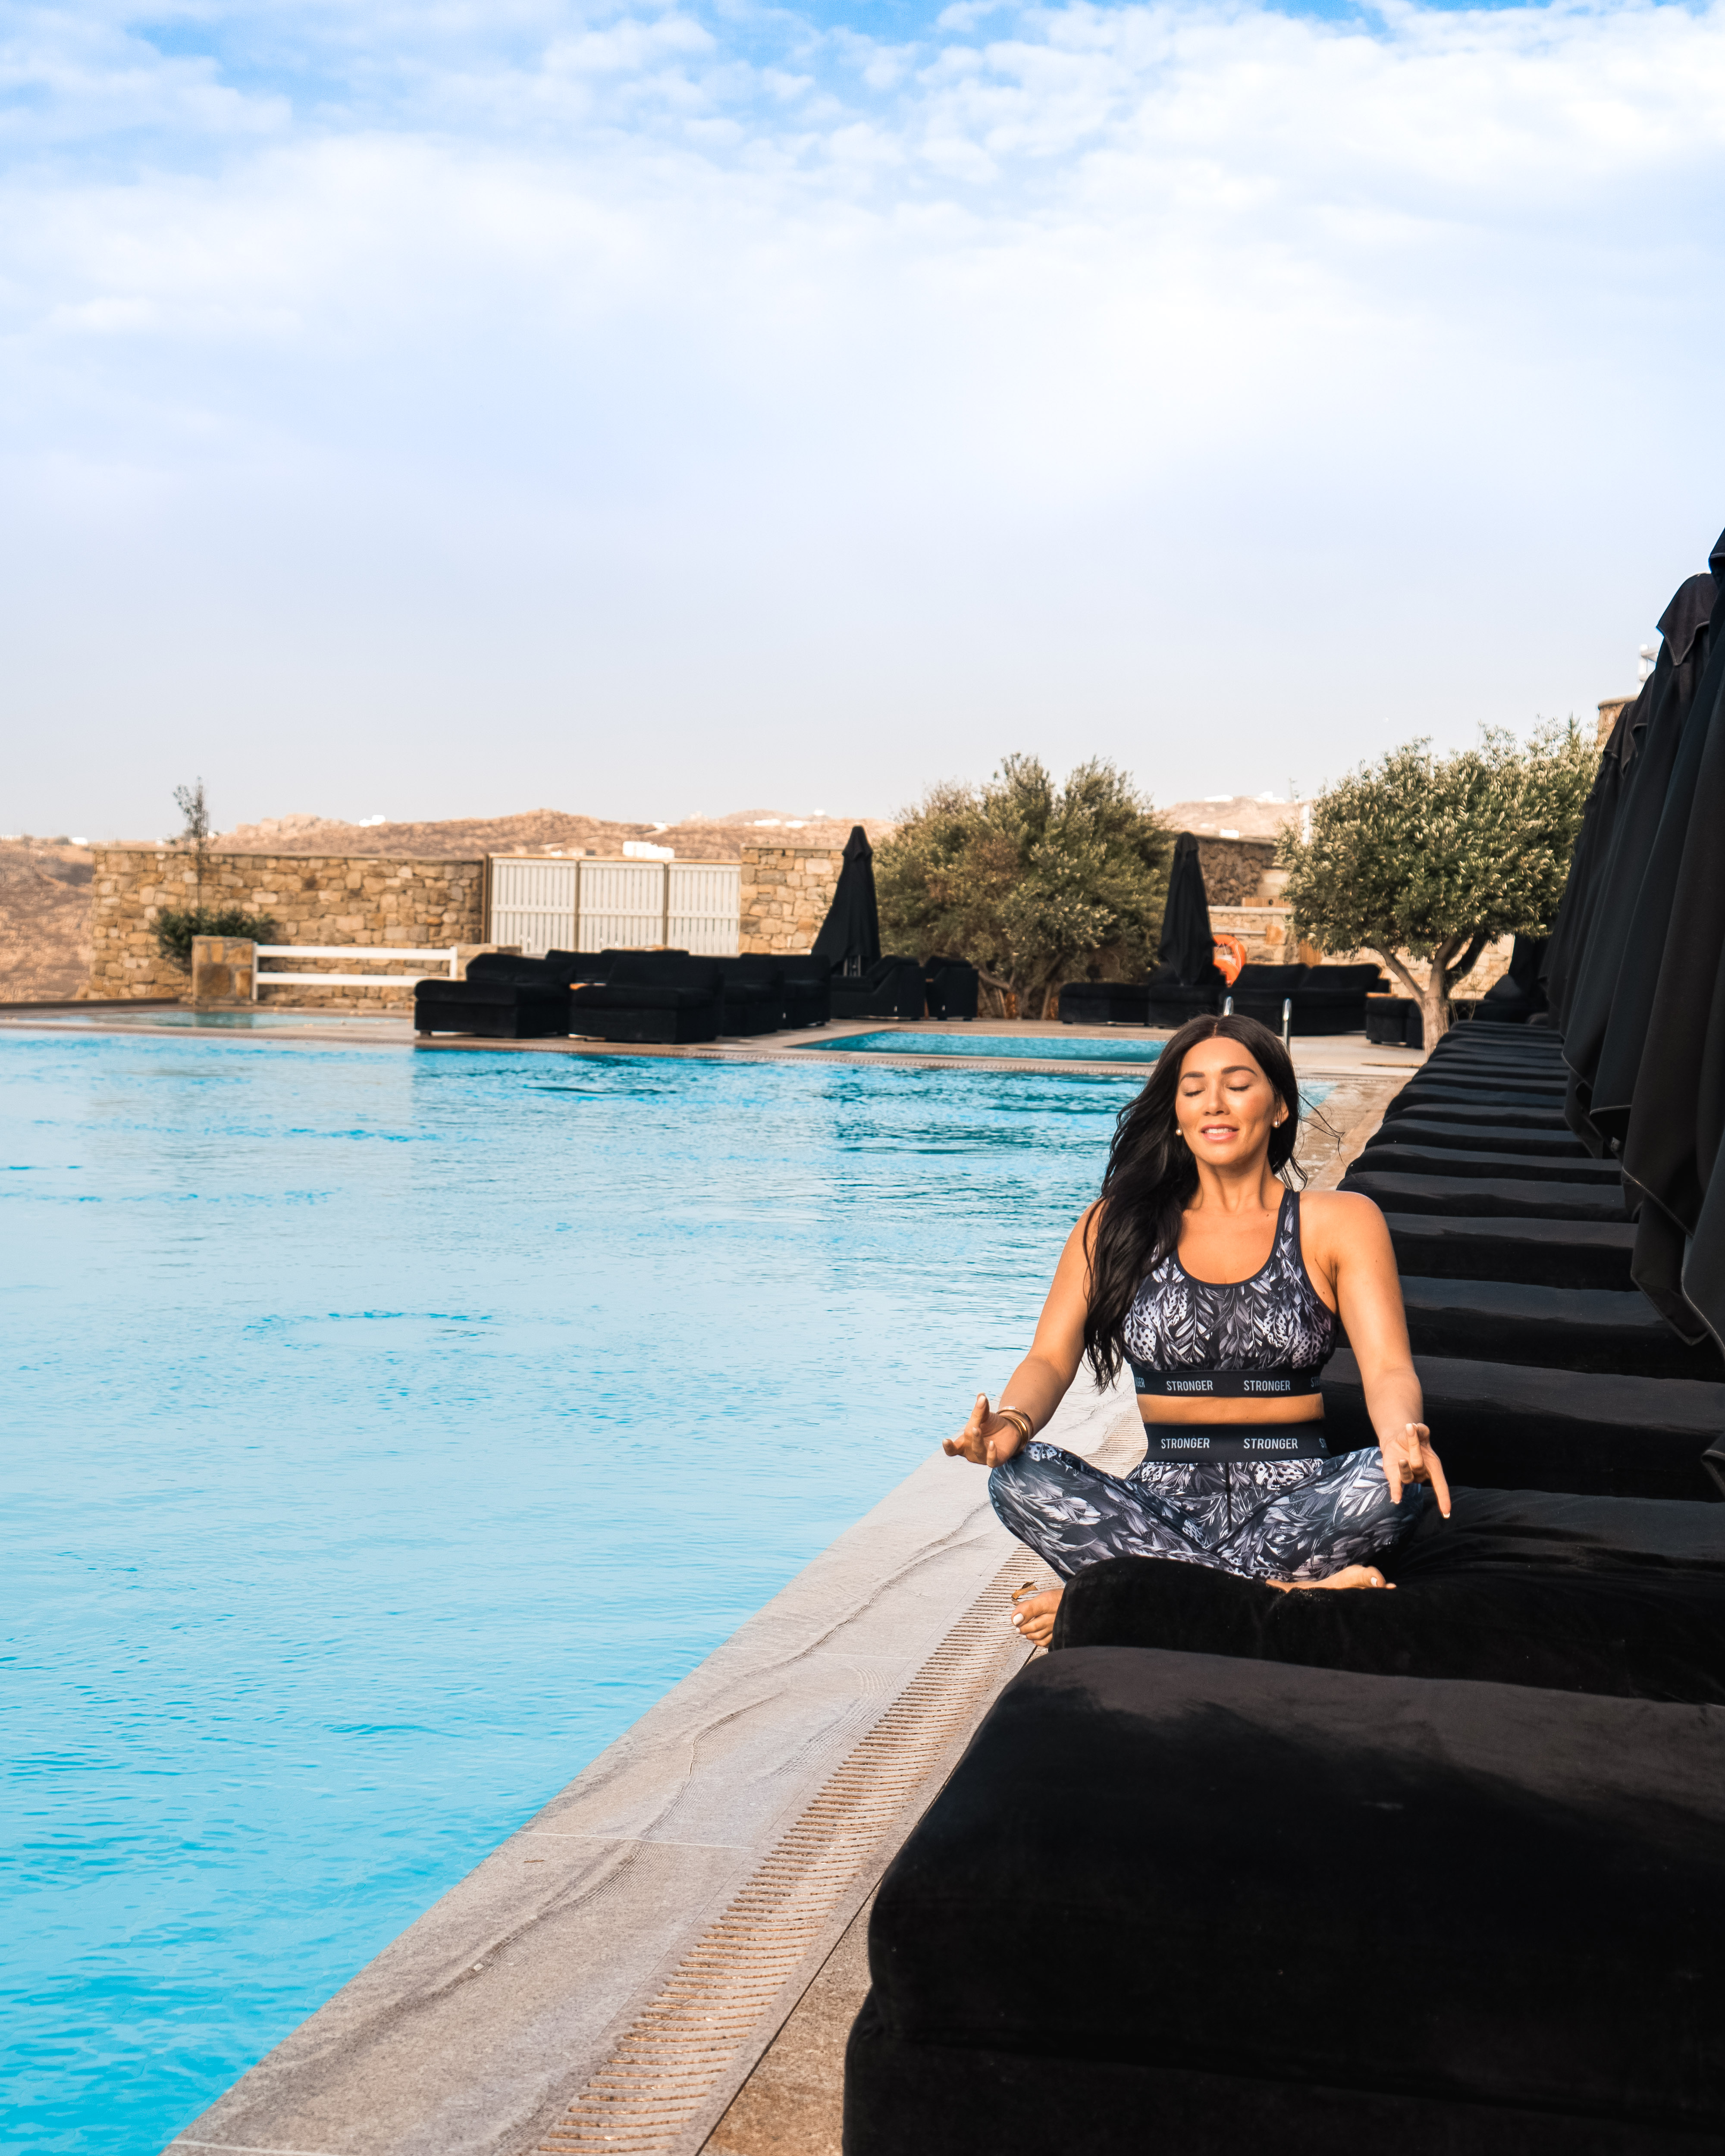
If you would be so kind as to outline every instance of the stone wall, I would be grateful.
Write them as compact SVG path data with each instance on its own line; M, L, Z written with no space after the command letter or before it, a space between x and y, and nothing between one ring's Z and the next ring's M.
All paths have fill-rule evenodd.
M1227 839L1198 836L1199 859L1209 906L1257 906L1278 894L1277 888L1266 882L1274 872L1274 860L1276 841L1271 839Z
M1296 940L1291 908L1285 906L1212 906L1209 910L1213 933L1235 935L1246 947L1248 963L1281 965L1321 963L1321 956L1313 946Z
M437 947L481 943L484 932L484 861L213 853L206 855L200 901L205 906L238 906L275 918L275 941L285 944ZM92 881L91 969L84 995L95 999L190 995L191 976L157 951L155 921L163 909L190 907L200 902L195 863L191 854L171 848L96 848ZM411 1005L411 987L318 988L305 985L273 992L262 999L272 1004L371 1012ZM290 970L338 973L353 968L339 959L307 961Z
M1596 745L1603 750L1615 726L1621 712L1635 698L1629 696L1619 696L1599 701L1597 709Z
M809 952L831 905L843 863L842 847L745 844L741 850L739 952L786 954Z

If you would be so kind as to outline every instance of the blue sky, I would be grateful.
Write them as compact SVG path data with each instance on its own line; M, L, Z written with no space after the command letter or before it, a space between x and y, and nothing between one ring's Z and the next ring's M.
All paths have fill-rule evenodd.
M1311 787L1417 732L1448 742L1574 711L1633 684L1636 644L1725 521L1725 454L1716 420L1725 263L1725 5L1270 9L1243 5L625 4L0 7L0 563L4 828L154 835L175 783L201 773L223 823L295 810L407 818L554 805L664 820L747 806L886 814L937 777L981 775L1006 750L1116 757L1158 796Z

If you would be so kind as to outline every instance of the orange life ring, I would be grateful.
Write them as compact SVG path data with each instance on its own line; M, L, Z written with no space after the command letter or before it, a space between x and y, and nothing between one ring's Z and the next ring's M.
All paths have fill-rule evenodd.
M1240 939L1231 934L1214 934L1214 962L1230 985L1233 984L1247 963L1246 947Z

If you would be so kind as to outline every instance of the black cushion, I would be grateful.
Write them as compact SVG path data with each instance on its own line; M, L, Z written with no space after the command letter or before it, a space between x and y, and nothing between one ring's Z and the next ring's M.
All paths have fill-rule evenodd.
M435 1004L451 1008L465 1005L488 1005L512 1006L521 991L521 983L508 978L470 978L459 981L433 978L415 983L415 1007ZM541 993L559 993L558 990L541 988Z
M1258 2148L1301 2156L1364 2143L1408 2156L1620 2156L1717 2148L1725 2087L1725 1710L1450 1679L1414 1679L1142 1649L1090 1647L1038 1659L1010 1683L881 1881L869 1930L872 1989L847 2054L846 2156L999 2156L1019 2148L1095 2156L1235 2156Z
M774 992L782 987L785 974L784 961L771 954L742 954L713 959L726 992L738 987L747 986Z
M495 981L464 982L432 981L418 984L414 1004L414 1029L419 1034L444 1032L503 1039L547 1038L564 1035L569 1031L568 998L562 988L541 988Z
M1560 1065L1565 1061L1562 1037L1548 1029L1535 1029L1527 1033L1512 1035L1471 1034L1464 1029L1454 1029L1440 1042L1430 1060L1435 1064L1444 1060L1462 1061L1475 1055L1491 1060L1519 1061L1535 1065Z
M1312 970L1305 965L1273 965L1250 962L1243 968L1231 986L1236 998L1241 994L1289 996Z
M1412 1534L1381 1566L1393 1590L1285 1592L1208 1568L1143 1558L1117 1558L1081 1570L1069 1586L1058 1612L1053 1647L1137 1646L1240 1656L1391 1676L1459 1678L1623 1697L1725 1704L1725 1507L1515 1491L1455 1489L1450 1520L1427 1503Z
M1342 1188L1371 1198L1386 1212L1427 1212L1482 1217L1525 1217L1576 1221L1622 1222L1627 1218L1620 1192L1570 1183L1519 1181L1511 1178L1466 1178L1383 1173L1362 1166L1371 1156L1363 1154L1345 1177Z
M931 1018L947 1020L974 1020L978 1009L980 981L977 968L965 960L933 957L924 963L927 1009Z
M1559 1181L1616 1190L1620 1188L1620 1172L1617 1162L1596 1160L1578 1147L1574 1156L1562 1152L1550 1156L1400 1142L1404 1125L1397 1125L1371 1140L1358 1158L1360 1167L1373 1172L1468 1177L1505 1177L1521 1181Z
M549 950L545 955L545 963L557 978L568 985L581 983L602 981L607 978L611 966L619 953L614 952L596 953Z
M563 985L544 957L527 957L518 953L483 952L469 960L465 980L469 983L488 982L556 988ZM444 983L458 987L465 983Z
M1424 1122L1461 1126L1488 1126L1502 1128L1546 1130L1574 1137L1560 1109L1502 1103L1488 1104L1465 1101L1445 1101L1427 1098L1418 1104L1419 1120ZM1393 1101L1385 1120L1401 1120L1411 1113L1411 1107L1397 1110Z
M1556 1491L1607 1496L1671 1498L1708 1506L1718 1492L1701 1455L1725 1434L1725 1387L1717 1383L1574 1371L1417 1353L1414 1359L1434 1446L1455 1484L1487 1488ZM1322 1379L1328 1440L1333 1450L1362 1449L1376 1444L1354 1357L1345 1349L1333 1357Z
M1404 1114L1417 1112L1425 1104L1460 1106L1475 1108L1501 1106L1561 1114L1563 1094L1558 1088L1514 1087L1500 1084L1465 1087L1435 1083L1405 1087L1392 1105L1395 1112Z
M1452 1075L1462 1071L1475 1075L1488 1070L1507 1075L1519 1082L1563 1083L1567 1079L1567 1068L1559 1055L1535 1059L1506 1050L1495 1036L1492 1044L1483 1048L1476 1044L1470 1052L1459 1056L1438 1053L1429 1058L1420 1075L1432 1076L1445 1072Z
M878 960L859 978L836 974L831 979L829 992L831 1015L834 1018L895 1017L908 1022L921 1019L925 1007L925 986L920 964L913 958L888 956Z
M1404 1276L1400 1286L1412 1344L1419 1354L1525 1364L1536 1354L1541 1368L1725 1382L1725 1361L1710 1339L1693 1345L1681 1339L1640 1291L1564 1288L1520 1281L1465 1281L1422 1276Z
M618 952L612 963L607 978L608 987L643 986L667 987L693 990L711 996L721 993L724 982L719 960L670 951L641 951Z
M1399 1271L1451 1279L1514 1281L1566 1287L1597 1287L1626 1291L1631 1288L1630 1263L1637 1233L1633 1224L1388 1212L1386 1217Z
M1377 1136L1384 1141L1485 1152L1531 1154L1596 1164L1596 1159L1568 1129L1529 1129L1515 1124L1503 1125L1473 1121L1460 1123L1411 1112L1386 1117Z
M1080 981L1064 983L1059 991L1058 1015L1062 1023L1147 1024L1149 1021L1149 991L1144 983L1097 982Z
M719 1001L714 991L701 988L634 982L614 982L578 988L570 993L569 1002L572 1013L635 1010L680 1011L704 1009Z

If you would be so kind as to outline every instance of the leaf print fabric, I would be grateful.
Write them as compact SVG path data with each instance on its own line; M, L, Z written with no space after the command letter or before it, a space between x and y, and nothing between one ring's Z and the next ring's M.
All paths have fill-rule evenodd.
M1113 1476L1056 1446L1038 1439L990 1473L989 1497L1004 1525L1066 1580L1088 1564L1121 1556L1148 1556L1208 1565L1249 1578L1311 1581L1382 1556L1413 1527L1427 1497L1423 1485L1407 1489L1399 1507L1394 1503L1376 1448L1317 1460L1189 1465L1142 1464L1124 1478Z
M1122 1342L1142 1392L1147 1373L1166 1375L1189 1370L1317 1371L1328 1360L1337 1344L1338 1321L1314 1289L1305 1268L1300 1236L1298 1194L1288 1190L1281 1200L1271 1255L1260 1271L1245 1281L1219 1284L1195 1281L1171 1252L1147 1274L1122 1327Z

